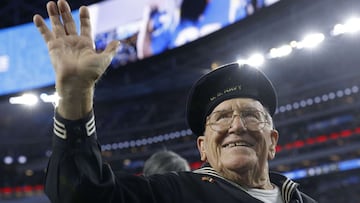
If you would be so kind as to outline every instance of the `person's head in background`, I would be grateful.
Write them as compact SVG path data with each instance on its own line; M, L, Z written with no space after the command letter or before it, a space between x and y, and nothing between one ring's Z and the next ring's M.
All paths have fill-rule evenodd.
M145 176L149 176L155 174L162 174L173 171L190 171L190 167L188 162L182 157L178 154L172 151L165 150L154 153L152 156L146 160L144 166L143 171L143 175Z

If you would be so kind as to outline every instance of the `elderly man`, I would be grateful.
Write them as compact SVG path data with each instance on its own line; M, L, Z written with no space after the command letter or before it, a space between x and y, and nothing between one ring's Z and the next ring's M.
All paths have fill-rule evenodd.
M47 10L51 21L52 31L46 26L43 17L34 15L34 22L47 44L56 75L56 87L60 100L55 112L54 123L53 152L48 166L45 192L53 202L126 202L163 203L228 202L265 203L276 202L316 202L298 190L298 184L279 174L269 172L268 161L275 157L275 149L278 139L278 133L273 127L271 116L274 114L277 101L273 86L264 74L258 70L236 64L228 64L209 73L195 83L190 93L187 105L187 118L190 128L198 137L197 142L202 160L208 164L194 172L184 172L170 173L145 177L121 173L115 174L107 164L103 163L97 139L93 110L93 95L95 83L105 71L116 51L119 42L111 42L101 54L94 51L88 8L80 7L80 34L77 33L68 3L64 0L60 0L56 3L51 1L47 5Z

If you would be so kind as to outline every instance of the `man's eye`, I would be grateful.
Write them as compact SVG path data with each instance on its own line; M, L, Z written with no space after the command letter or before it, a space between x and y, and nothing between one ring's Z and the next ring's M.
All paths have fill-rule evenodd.
M232 117L232 113L230 112L221 112L217 113L214 117L215 118L214 121L218 121L231 118Z
M242 111L242 116L245 118L250 118L259 119L257 120L261 119L261 117L259 113L255 111L244 111L243 113Z

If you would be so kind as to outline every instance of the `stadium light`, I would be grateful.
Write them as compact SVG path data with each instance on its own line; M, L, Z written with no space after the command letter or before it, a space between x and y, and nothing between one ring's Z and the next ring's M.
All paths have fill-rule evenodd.
M240 66L241 65L247 64L247 60L243 59L238 59L237 62Z
M11 156L6 156L6 158L5 156L3 160L6 165L8 165L12 164L14 160L13 159Z
M259 67L264 64L265 59L263 55L258 53L254 53L256 54L251 55L248 60L248 64L251 66L255 67Z
M325 38L324 34L320 33L312 33L314 34L310 34L306 35L302 41L298 43L298 48L311 48L315 47L321 43Z
M37 96L33 94L26 93L22 95L17 97L10 97L9 100L10 104L20 104L32 106L38 103L38 98Z
M348 20L343 24L336 24L331 32L332 35L334 36L343 34L348 33L355 33L359 31L360 29L360 18L353 17L355 18L351 18Z
M270 49L269 56L269 58L276 58L283 57L289 55L292 51L292 47L289 45L283 45L277 48L274 48Z
M263 55L259 53L254 53L256 54L252 54L248 59L238 59L237 62L239 65L246 64L251 66L257 68L263 65L265 61L265 59Z
M51 103L55 105L56 106L57 106L60 98L57 92L55 92L55 93L51 95L44 93L43 92L40 96L40 99L45 103Z
M18 160L18 163L23 164L25 164L27 161L27 157L23 155L19 156L17 160Z

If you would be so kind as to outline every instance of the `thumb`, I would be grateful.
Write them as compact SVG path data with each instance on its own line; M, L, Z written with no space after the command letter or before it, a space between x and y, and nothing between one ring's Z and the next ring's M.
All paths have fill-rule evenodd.
M98 55L102 60L103 66L108 67L110 64L112 60L115 55L118 48L120 44L120 41L117 41L115 40L111 42L106 46L105 50L100 53L100 55Z
M101 73L99 73L99 76L104 73L104 72L106 69L110 64L112 60L115 55L118 48L120 44L120 41L113 40L115 41L110 42L107 46L104 51L102 51L99 55L95 56L99 59L102 68L101 69Z
M121 41L117 41L115 40L113 41L108 44L103 52L103 54L108 55L109 57L109 61L110 59L109 63L110 63L112 59L115 55L118 48L119 48L120 42Z

